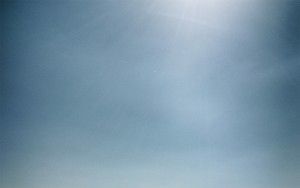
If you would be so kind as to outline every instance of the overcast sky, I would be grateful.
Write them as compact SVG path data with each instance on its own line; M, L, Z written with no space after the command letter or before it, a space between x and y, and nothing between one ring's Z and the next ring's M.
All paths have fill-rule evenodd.
M252 0L138 0L59 1L42 0L38 1L1 1L1 153L0 157L1 171L0 187L7 188L171 188L295 188L299 185L300 173L299 129L300 92L300 3L296 0L280 0L276 1Z

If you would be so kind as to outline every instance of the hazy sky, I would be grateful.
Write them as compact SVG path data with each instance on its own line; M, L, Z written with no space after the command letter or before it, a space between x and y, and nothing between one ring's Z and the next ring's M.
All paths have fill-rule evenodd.
M1 174L0 187L7 188L196 188L295 188L299 186L300 172L300 127L300 100L300 2L296 0L112 0L65 1L38 0L34 1L1 1L1 150L0 154Z

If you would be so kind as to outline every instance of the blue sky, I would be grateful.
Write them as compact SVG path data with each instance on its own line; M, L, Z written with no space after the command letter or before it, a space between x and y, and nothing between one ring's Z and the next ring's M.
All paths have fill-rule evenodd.
M299 183L299 61L300 56L299 15L300 4L296 1L181 0L110 0L88 1L45 1L2 1L1 7L1 187L10 188L70 188L84 187L129 188L169 188L213 188L217 187L246 188L295 188Z

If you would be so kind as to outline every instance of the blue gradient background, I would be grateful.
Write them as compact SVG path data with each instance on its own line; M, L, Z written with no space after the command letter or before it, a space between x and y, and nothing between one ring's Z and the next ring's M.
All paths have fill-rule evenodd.
M296 0L211 0L110 0L88 1L1 1L1 159L1 178L0 187L5 188L165 188L295 188L299 186L300 172L299 130L300 46L300 2Z

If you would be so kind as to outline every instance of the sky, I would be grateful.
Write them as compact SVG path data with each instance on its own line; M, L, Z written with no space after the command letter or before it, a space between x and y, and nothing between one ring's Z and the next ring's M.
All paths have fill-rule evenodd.
M300 172L300 113L300 2L296 0L95 0L64 0L8 1L1 1L0 93L1 124L0 131L1 139L0 162L1 172L0 187L7 188L105 188L217 188L221 187L240 188L295 188L299 186Z

